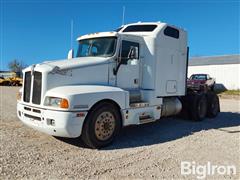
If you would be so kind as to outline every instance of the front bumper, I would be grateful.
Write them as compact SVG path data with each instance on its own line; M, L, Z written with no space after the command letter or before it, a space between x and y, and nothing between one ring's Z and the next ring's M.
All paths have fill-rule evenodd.
M199 84L187 84L187 87L191 89L198 90L200 89L201 85Z
M62 137L69 137L71 138L78 137L81 135L83 123L85 118L87 114L87 112L71 112L61 111L42 109L22 104L18 101L17 108L17 113L18 117L23 123L32 128L50 135ZM81 113L81 116L79 116L79 113Z

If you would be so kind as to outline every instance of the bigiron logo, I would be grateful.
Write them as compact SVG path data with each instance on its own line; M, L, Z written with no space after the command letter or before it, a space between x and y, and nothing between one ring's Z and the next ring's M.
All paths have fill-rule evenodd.
M207 177L207 176L222 175L236 175L236 166L234 165L215 165L208 161L206 164L199 164L194 161L192 162L186 161L182 161L181 164L181 175L195 175L197 179L203 179Z

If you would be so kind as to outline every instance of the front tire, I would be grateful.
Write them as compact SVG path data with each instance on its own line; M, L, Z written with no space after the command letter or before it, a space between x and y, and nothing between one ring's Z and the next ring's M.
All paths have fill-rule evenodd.
M82 131L82 135L81 137L84 143L91 148L101 148L111 144L114 139L115 136L119 133L121 126L121 117L119 111L116 106L112 104L107 102L103 102L95 106L89 113L85 120L85 122Z

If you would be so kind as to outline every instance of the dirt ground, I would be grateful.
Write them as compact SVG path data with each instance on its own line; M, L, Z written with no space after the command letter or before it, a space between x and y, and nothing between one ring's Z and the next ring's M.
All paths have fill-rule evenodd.
M206 175L207 179L240 179L240 99L221 99L221 112L217 118L213 119L207 119L201 122L195 122L174 118L170 118L162 119L157 122L149 124L124 128L111 146L100 150L94 150L85 148L79 139L72 139L56 138L36 131L22 124L18 119L16 115L16 93L19 88L13 87L0 87L0 120L0 179L196 179L196 174L186 175L181 175L181 161L195 162L196 164L205 165L209 162L214 165L234 165L237 171L235 175L222 175L218 174L212 175Z

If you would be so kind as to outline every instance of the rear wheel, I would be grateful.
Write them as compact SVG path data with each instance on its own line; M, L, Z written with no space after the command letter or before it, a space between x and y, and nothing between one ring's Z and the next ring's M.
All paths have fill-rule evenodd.
M189 112L189 98L190 100L189 96L182 96L184 97L180 97L180 100L182 104L182 108L180 114L179 112L178 117L182 118L183 119L189 119L190 112L189 114L190 110Z
M110 144L118 133L121 127L121 119L120 114L118 110L113 104L106 102L99 104L92 109L89 113L85 121L85 123L82 130L82 139L84 143L88 146L92 148L99 148L104 147Z
M211 118L215 118L218 114L220 111L219 99L217 95L213 92L209 92L208 94L207 92L207 104L208 102L207 111L207 117Z
M214 91L215 84L214 84L210 87L211 91Z
M207 111L207 99L205 95L206 94L195 94L190 97L191 101L190 108L190 111L191 119L197 121L201 121L206 117Z

